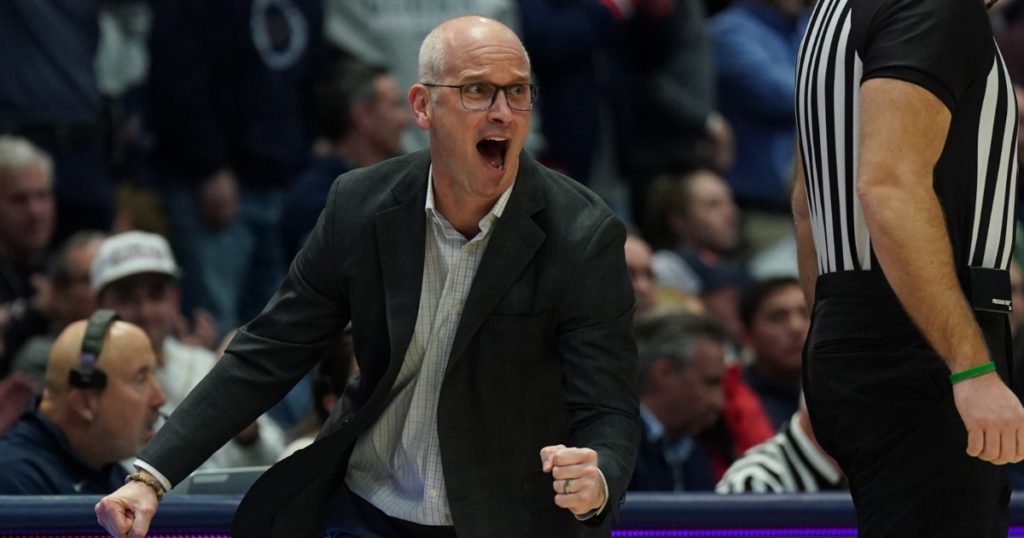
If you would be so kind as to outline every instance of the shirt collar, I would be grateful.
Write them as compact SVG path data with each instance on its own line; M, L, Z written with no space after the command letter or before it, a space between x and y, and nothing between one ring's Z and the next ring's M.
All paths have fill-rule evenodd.
M658 442L665 434L663 425L654 417L653 413L642 404L639 406L640 410L640 415L649 438L653 442Z
M479 225L482 234L486 233L492 226L494 221L501 217L506 206L511 193L515 185L514 181L500 197L488 213L480 220ZM443 222L448 222L436 209L434 195L432 165L431 163L428 174L428 186L426 198L425 210L428 215L437 219Z
M663 426L651 412L641 403L640 408L641 418L651 443L660 447L662 455L667 463L674 467L681 465L689 459L695 444L693 437L685 436L677 438L671 438L667 436Z

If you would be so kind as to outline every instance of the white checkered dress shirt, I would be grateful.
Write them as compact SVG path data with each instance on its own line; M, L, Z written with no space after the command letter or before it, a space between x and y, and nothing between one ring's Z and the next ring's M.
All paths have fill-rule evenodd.
M346 483L350 489L390 516L424 525L453 525L444 481L437 429L437 407L444 374L465 302L494 225L501 216L513 187L508 188L487 215L479 222L480 232L469 241L435 210L431 170L425 207L427 223L422 288L415 330L387 406L380 418L357 442L348 465Z

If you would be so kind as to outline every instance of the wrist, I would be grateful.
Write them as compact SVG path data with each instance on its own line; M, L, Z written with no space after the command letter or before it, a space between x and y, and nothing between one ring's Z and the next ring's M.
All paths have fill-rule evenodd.
M958 374L965 371L982 366L991 362L987 348L983 348L974 352L961 354L956 358L946 361L951 374Z
M963 381L991 373L996 371L996 367L994 362L990 361L989 362L953 373L949 377L952 384L956 384Z
M991 362L991 355L979 328L974 331L969 331L961 341L953 343L946 361L951 373L956 374Z
M138 482L145 485L153 491L156 497L157 502L161 501L165 492L163 487L157 479L150 474L144 471L140 471L129 475L125 479L125 484L132 482Z

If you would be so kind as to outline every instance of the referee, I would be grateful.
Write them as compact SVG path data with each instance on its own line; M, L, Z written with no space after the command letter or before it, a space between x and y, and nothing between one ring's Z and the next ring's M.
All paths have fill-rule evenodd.
M1017 109L1009 77L994 40L983 0L819 0L800 50L797 73L798 178L793 203L797 222L801 280L808 301L813 307L811 331L805 349L804 384L814 430L822 447L837 460L850 481L861 537L1007 537L1010 488L1002 464L1024 459L1024 409L1010 390L1009 281L1017 174Z

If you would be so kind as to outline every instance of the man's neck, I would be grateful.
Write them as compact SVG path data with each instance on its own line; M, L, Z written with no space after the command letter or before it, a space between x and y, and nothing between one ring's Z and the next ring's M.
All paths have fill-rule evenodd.
M110 462L104 462L104 458L99 457L98 452L93 445L88 430L88 425L77 425L64 413L60 412L57 406L44 398L40 405L39 411L44 416L62 433L71 447L79 458L91 469L99 471Z
M661 400L654 395L650 394L640 395L640 404L646 408L652 418L654 418L662 428L664 437L672 439L682 437L685 433L678 434L668 431L665 425L668 418L670 418L669 412Z
M436 167L433 171L432 185L433 183L435 209L459 232L468 239L475 237L480 231L479 223L491 210L500 197L490 200L483 200L462 195L449 177L439 174Z
M347 161L356 167L364 167L373 165L390 157L373 144L366 138L354 134L350 134L332 145L330 149L331 156L337 157Z
M710 249L704 247L692 239L684 238L677 242L676 251L688 251L698 253L704 255L710 254L716 257L719 255Z
M802 371L798 369L793 371L765 368L757 363L755 358L755 362L751 367L755 369L758 374L776 386L795 391L800 390L802 383Z

